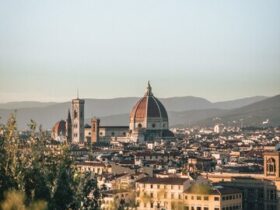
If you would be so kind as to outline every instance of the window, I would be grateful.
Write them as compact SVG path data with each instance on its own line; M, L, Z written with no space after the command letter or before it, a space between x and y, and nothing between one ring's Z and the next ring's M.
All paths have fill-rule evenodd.
M214 197L215 202L216 201L219 201L220 200L219 197Z
M204 200L209 200L209 197L208 196L204 196Z
M204 210L209 210L209 208L208 207L204 207Z
M174 194L172 192L171 194L171 199L173 199L174 198Z
M151 199L152 198L154 197L152 192L150 195Z
M184 210L189 210L189 206L184 206Z
M150 186L151 190L153 188L153 184L151 184Z
M191 196L191 200L194 200L194 196Z
M188 198L188 196L185 196L185 200L189 199Z
M276 166L275 159L273 158L271 158L267 160L266 168L267 170L267 175L275 175L276 171Z
M201 210L201 207L197 207L197 210Z
M157 185L157 189L160 189L160 185Z
M157 126L153 123L152 126L154 128Z
M142 128L142 124L140 122L138 125L138 128Z

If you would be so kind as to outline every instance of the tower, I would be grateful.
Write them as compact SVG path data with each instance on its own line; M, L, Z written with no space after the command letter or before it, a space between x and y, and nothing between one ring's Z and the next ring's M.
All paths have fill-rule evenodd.
M67 142L70 143L71 143L72 135L72 122L71 117L70 110L68 110L68 116L66 122L66 134Z
M265 152L264 155L264 175L268 178L280 178L280 153L279 151L276 151L272 152Z
M84 141L84 105L85 101L83 99L79 99L77 96L77 99L73 99L72 102L72 119L73 117L72 124L72 143L76 144L85 142Z
M91 121L91 139L92 143L95 143L99 141L99 133L100 119L96 118L93 118Z

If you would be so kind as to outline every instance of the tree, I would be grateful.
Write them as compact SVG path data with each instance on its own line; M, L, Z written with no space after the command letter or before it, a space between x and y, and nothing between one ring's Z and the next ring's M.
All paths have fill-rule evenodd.
M74 193L70 185L71 183L71 178L69 177L69 173L66 168L61 168L57 183L57 187L54 194L53 199L53 209L59 210L63 210L68 209L71 205L74 197Z
M100 194L97 184L97 181L95 177L90 173L86 173L83 178L84 179L82 183L83 183L81 196L82 205L81 209L86 209L97 210L99 206Z
M33 202L28 206L25 205L25 197L23 193L16 191L7 191L9 192L5 193L5 198L1 205L0 204L0 209L7 210L46 210L47 207L46 202L42 201Z
M47 209L54 210L77 209L98 209L100 194L97 186L97 182L94 177L86 175L78 174L74 166L74 163L71 157L70 150L68 145L60 144L54 149L48 146L49 138L40 126L37 132L37 125L32 119L29 124L29 135L24 137L20 136L17 130L15 116L11 115L6 125L0 125L0 206L5 206L5 209L22 209L11 201L11 197L18 201L19 205L25 210L35 210Z

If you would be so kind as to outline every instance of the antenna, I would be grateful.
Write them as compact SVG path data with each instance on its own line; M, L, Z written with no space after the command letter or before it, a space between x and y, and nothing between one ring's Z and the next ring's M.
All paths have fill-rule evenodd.
M79 99L79 89L77 87L77 99Z

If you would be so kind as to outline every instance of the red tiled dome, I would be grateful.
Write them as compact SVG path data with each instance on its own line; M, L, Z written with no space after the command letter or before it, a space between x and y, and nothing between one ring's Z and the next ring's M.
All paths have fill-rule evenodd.
M53 134L59 135L62 134L60 135L65 135L66 133L66 122L64 120L60 120L62 121L57 122L52 129Z
M136 122L141 122L146 119L149 118L159 118L163 120L168 120L168 116L166 110L160 101L155 97L153 95L151 91L151 87L149 83L145 96L138 101L133 108L130 114L130 120Z

